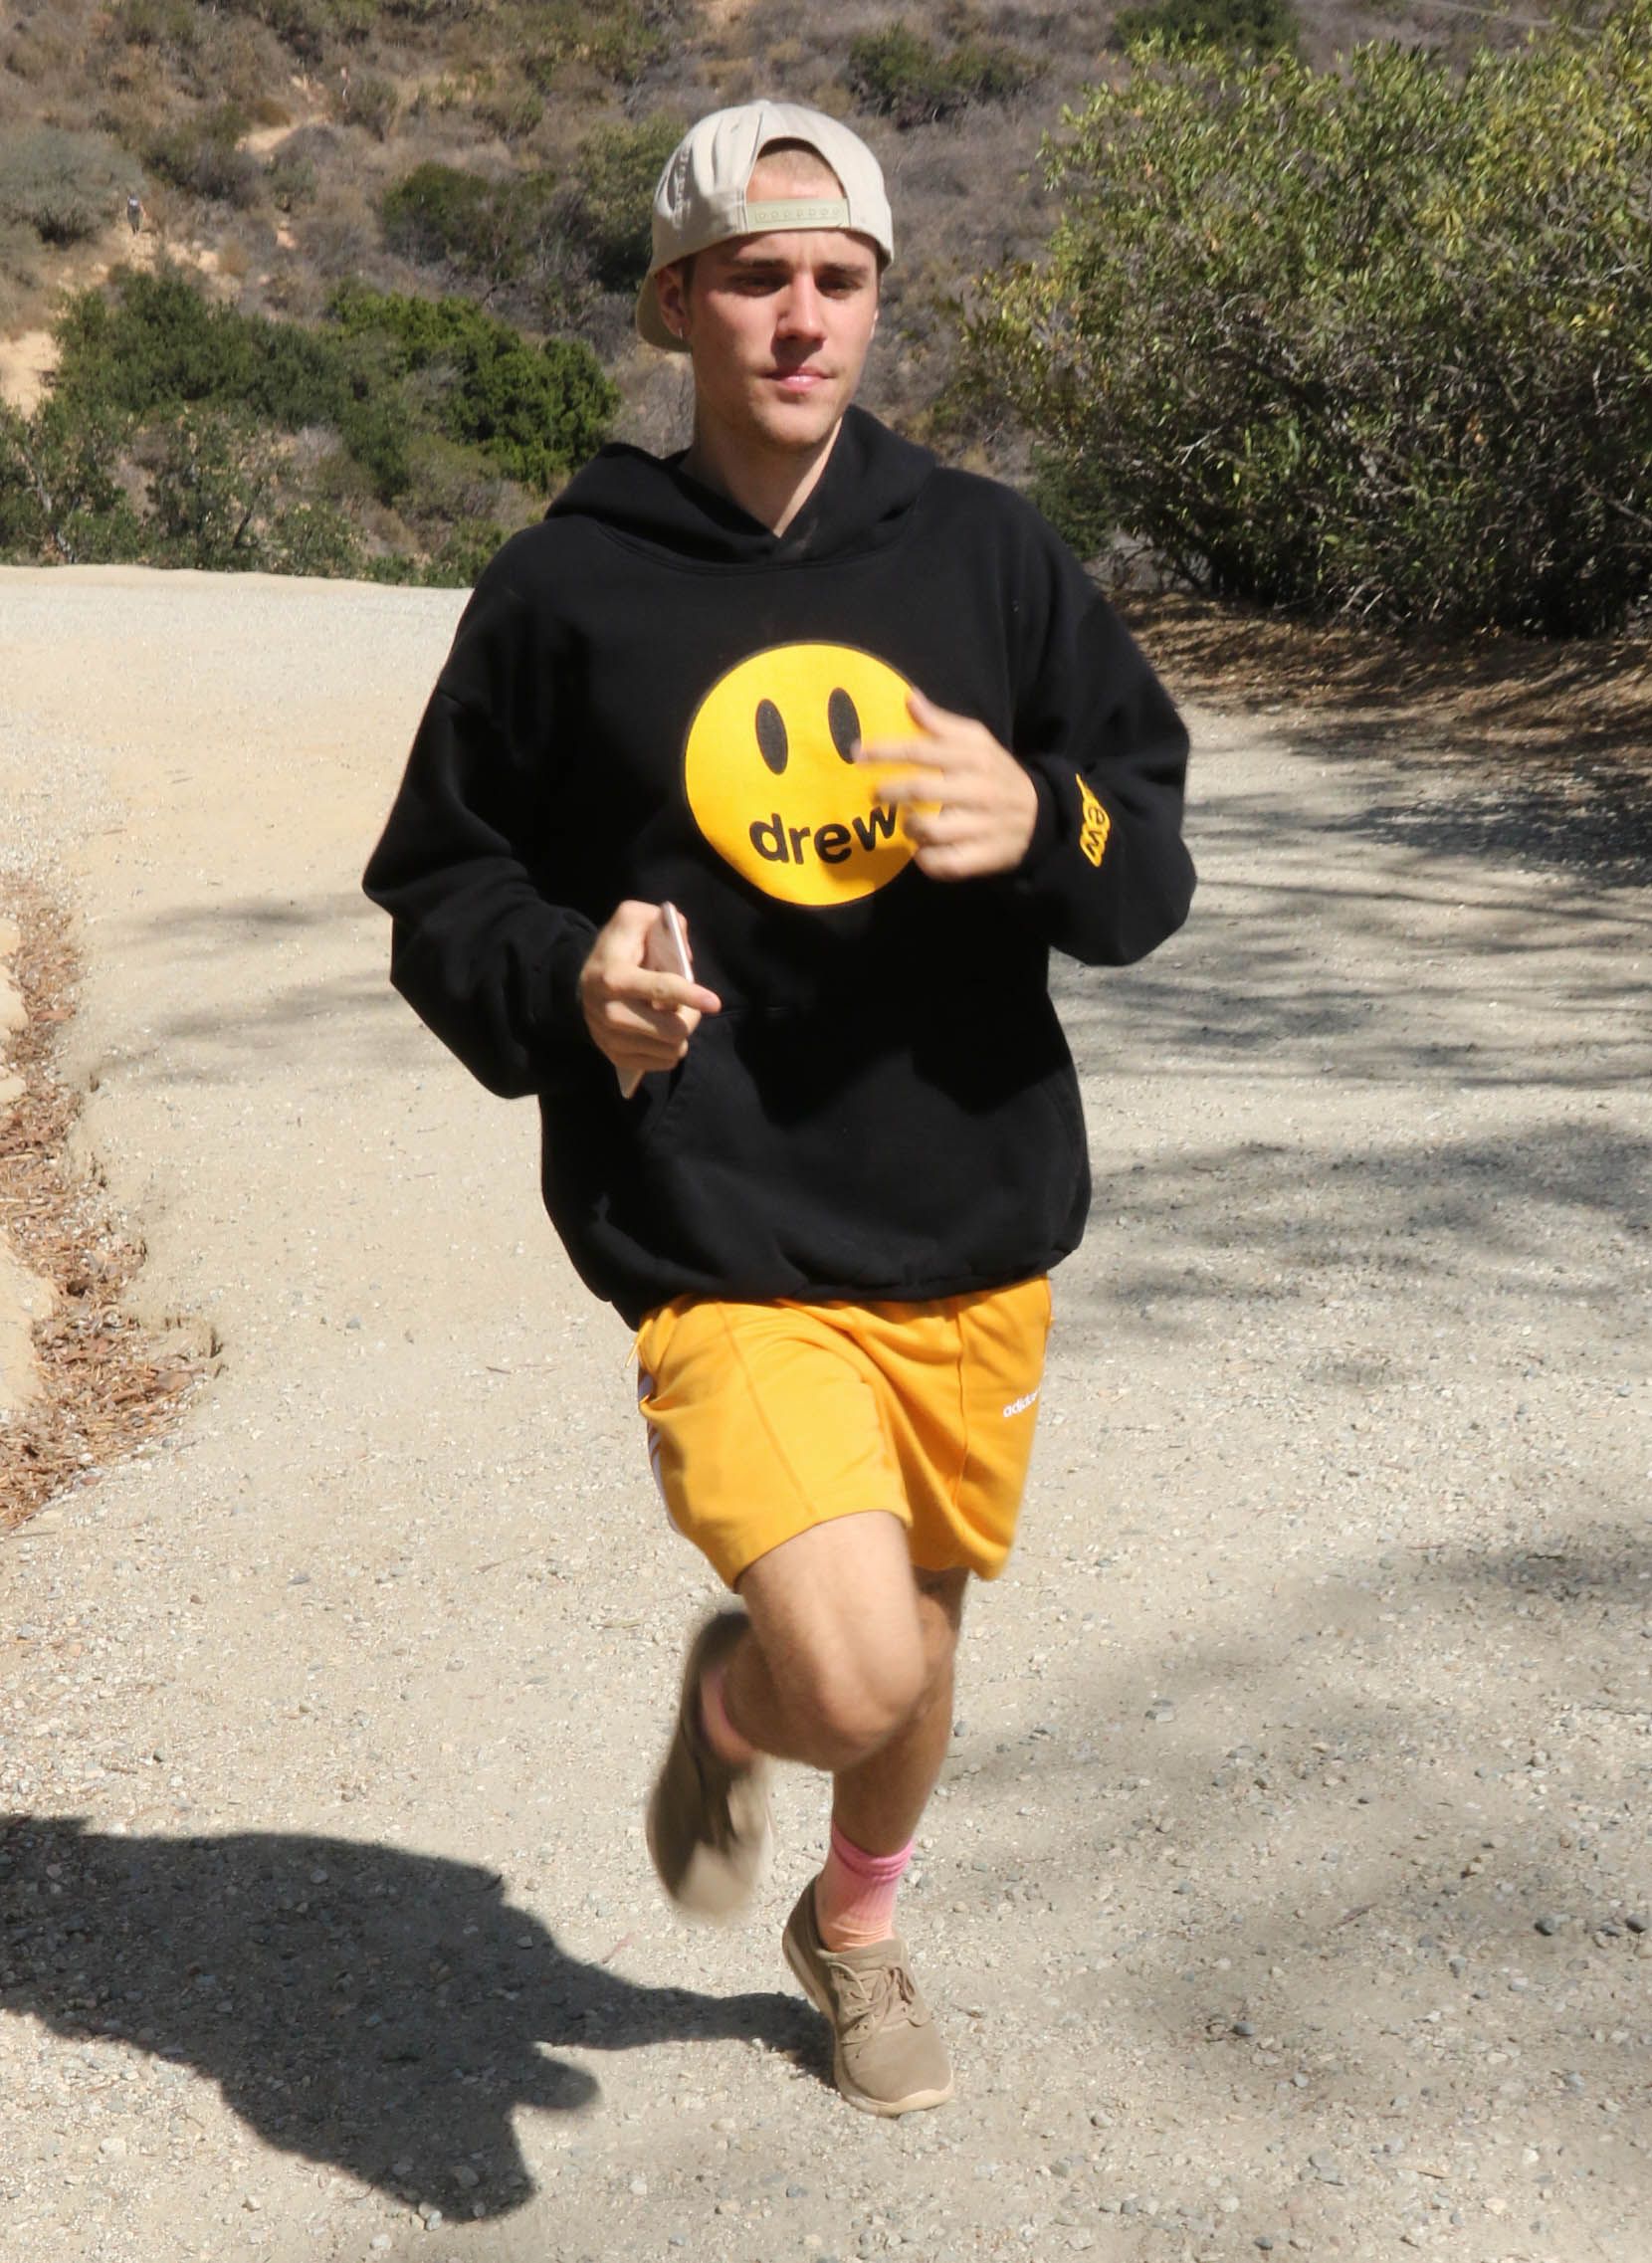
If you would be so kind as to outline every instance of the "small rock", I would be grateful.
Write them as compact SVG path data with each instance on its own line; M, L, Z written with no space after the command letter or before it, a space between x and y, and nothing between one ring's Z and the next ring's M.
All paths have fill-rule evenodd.
M1646 1935L1652 1922L1644 1912L1626 1913L1624 1922L1630 1932L1637 1935Z
M1232 2022L1231 2031L1235 2036L1242 2038L1249 2038L1254 2037L1256 2030L1254 2024L1247 2019L1240 2019Z
M455 2167L453 2173L456 2184L463 2190L474 2190L480 2185L480 2175L475 2167L467 2163L461 2163Z
M1548 1937L1552 1937L1560 1931L1564 1921L1563 1917L1557 1914L1545 1914L1537 1919L1535 1929L1539 1934Z

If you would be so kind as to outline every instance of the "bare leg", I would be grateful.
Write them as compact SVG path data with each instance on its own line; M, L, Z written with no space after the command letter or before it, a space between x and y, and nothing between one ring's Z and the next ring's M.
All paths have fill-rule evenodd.
M834 1819L846 1837L870 1853L892 1852L910 1840L938 1773L951 1730L952 1670L967 1574L961 1571L913 1573L899 1520L874 1513L832 1522L780 1546L753 1566L739 1584L754 1627L728 1663L723 1694L731 1723L759 1750L829 1769L835 1776Z
M945 1616L917 1586L901 1522L887 1512L868 1512L819 1525L772 1549L744 1572L737 1588L750 1616L751 1631L727 1663L723 1695L732 1726L759 1750L836 1773L864 1762L906 1727L925 1702L937 1667Z
M923 1575L919 1603L929 1675L926 1698L902 1728L872 1755L836 1773L832 1819L844 1836L870 1854L893 1853L911 1841L937 1778L950 1737L953 1695L953 1665L967 1574L958 1571Z

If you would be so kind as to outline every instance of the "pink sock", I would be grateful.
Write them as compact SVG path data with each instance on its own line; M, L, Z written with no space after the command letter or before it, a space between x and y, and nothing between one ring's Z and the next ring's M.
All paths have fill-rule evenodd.
M722 1759L736 1767L749 1764L757 1755L757 1749L734 1726L727 1712L723 1692L725 1666L721 1664L709 1668L702 1678L700 1699L702 1727L713 1749Z
M888 1940L894 1932L894 1912L899 1884L913 1854L913 1841L893 1854L877 1855L864 1850L845 1837L833 1823L827 1860L814 1888L815 1919L824 1945L834 1952L866 1947Z

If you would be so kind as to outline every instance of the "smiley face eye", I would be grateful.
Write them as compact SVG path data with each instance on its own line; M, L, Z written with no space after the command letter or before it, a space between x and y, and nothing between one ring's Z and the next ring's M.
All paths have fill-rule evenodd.
M783 717L773 702L765 699L758 703L755 715L755 733L762 758L772 773L779 775L785 771L789 753L789 740Z
M854 751L862 736L860 720L852 697L842 689L834 689L828 699L828 724L833 743L844 762L853 761Z

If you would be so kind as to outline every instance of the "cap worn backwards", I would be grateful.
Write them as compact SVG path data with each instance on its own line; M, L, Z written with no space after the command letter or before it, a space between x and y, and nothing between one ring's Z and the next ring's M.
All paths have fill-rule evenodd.
M758 102L713 112L691 128L668 161L656 189L653 208L651 263L635 310L638 331L646 341L666 351L687 351L686 343L665 325L654 281L662 268L720 243L748 235L796 229L843 229L871 239L885 264L893 257L893 223L881 168L871 150L852 130L824 113L800 104ZM799 142L816 152L838 177L843 195L748 201L746 189L761 150L775 141Z

